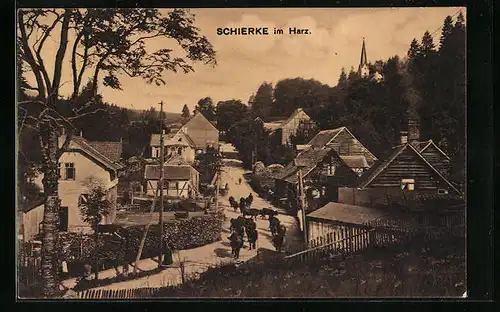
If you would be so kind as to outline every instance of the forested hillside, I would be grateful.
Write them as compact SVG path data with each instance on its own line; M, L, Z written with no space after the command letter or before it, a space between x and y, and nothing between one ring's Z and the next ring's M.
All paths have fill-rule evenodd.
M343 69L336 86L331 87L313 79L309 80L298 78L280 80L274 87L269 82L264 82L250 99L248 105L239 110L246 113L228 116L235 122L229 134L230 139L242 153L247 156L244 160L249 166L251 152L257 153L257 159L267 163L279 161L273 154L283 155L290 152L276 151L271 137L265 135L266 131L261 124L255 122L255 116L265 120L288 117L296 108L301 107L313 118L321 129L330 129L346 125L378 158L383 157L399 139L400 131L405 130L408 118L420 119L421 140L433 139L452 159L459 180L463 178L465 143L465 90L466 86L465 65L465 26L463 17L460 13L454 21L449 15L444 22L441 34L425 32L420 40L415 39L411 42L406 56L394 56L386 60L378 60L369 64L370 76L362 79L352 68L349 73ZM376 71L383 75L383 80L378 82L372 78ZM217 111L226 112L218 104ZM226 106L230 104L219 103ZM225 119L226 115L219 118Z

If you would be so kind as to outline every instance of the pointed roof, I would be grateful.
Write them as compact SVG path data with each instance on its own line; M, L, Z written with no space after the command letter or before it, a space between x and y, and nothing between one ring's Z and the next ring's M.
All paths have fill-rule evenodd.
M365 188L380 174L405 150L409 149L415 153L418 157L422 159L431 170L436 173L436 175L458 194L462 193L447 179L433 166L425 158L411 143L407 143L396 147L393 152L386 160L375 165L371 168L363 175L361 180L358 186L360 188Z
M375 160L378 158L370 152L352 133L347 127L343 126L335 129L322 130L306 144L313 147L318 148L322 148L326 146L332 142L339 134L345 131L354 139L361 144L368 154Z
M302 108L299 108L295 109L291 116L282 122L282 124L278 127L280 128L284 127L287 124L292 121L295 117L301 113L304 113L310 120L309 114L308 116Z
M112 146L115 150L118 143L120 146L121 151L121 142L103 142L105 144L98 144L102 142L90 142L80 136L72 136L72 138L68 150L80 150L88 156L96 161L103 166L109 169L114 170L119 170L125 167L117 161L116 161L116 155L118 151L101 152L98 148L104 148L107 146ZM59 146L62 146L66 137L67 136L63 135L59 137ZM115 158L115 159L110 159L109 157ZM108 143L113 143L111 145Z
M363 37L362 49L361 52L360 67L367 64L368 63L367 60L366 49L365 42L365 38Z
M195 111L195 114L188 119L177 132L182 132L188 134L190 128L202 128L204 124L209 125L208 128L214 129L218 135L219 131L215 126L214 123L209 121L203 114L198 111ZM191 133L190 138L195 144L196 148L206 148L207 138L202 135ZM187 133L183 130L187 127Z
M316 148L321 148L325 146L333 140L345 127L338 127L340 128L332 129L322 130L311 139L307 144Z

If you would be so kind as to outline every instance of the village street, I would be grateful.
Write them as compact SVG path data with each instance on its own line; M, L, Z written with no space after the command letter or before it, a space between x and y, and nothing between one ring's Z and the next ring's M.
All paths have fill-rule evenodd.
M182 283L181 271L179 267L180 261L184 262L185 278L191 278L213 266L233 262L228 238L229 234L230 218L237 218L240 214L229 207L228 198L232 195L237 201L241 197L246 197L252 192L254 199L251 207L258 208L271 208L279 211L278 219L287 227L287 231L284 242L284 253L298 252L300 237L295 219L291 216L286 215L253 192L251 188L245 180L244 176L246 172L241 166L241 161L234 159L224 159L224 165L221 176L221 185L229 185L229 193L225 196L219 198L219 202L226 216L226 220L223 227L222 240L214 243L191 249L178 251L173 256L174 264L156 274L96 288L97 289L123 289L147 287L158 287ZM247 241L241 251L239 261L246 261L256 256L258 249L276 250L271 241L272 237L269 228L269 221L258 217L256 222L259 235L257 243L257 250L249 250ZM157 269L157 259L142 259L139 263L138 269L145 271ZM115 269L109 269L99 273L100 278L110 278L115 276ZM76 278L62 282L66 287L71 288L75 286ZM243 183L238 184L239 177Z

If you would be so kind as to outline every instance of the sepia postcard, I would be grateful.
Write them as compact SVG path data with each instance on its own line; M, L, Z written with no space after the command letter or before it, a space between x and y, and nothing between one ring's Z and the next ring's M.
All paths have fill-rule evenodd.
M85 300L203 298L466 298L466 8L457 7L427 8L348 8L112 9L19 9L16 14L16 110L17 130L16 263L17 297Z

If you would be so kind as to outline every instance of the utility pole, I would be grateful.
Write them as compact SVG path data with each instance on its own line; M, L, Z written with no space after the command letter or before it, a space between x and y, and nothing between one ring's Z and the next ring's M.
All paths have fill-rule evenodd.
M164 230L163 225L163 186L164 176L164 154L163 121L163 100L158 104L160 104L160 175L159 179L160 189L160 206L159 217L160 239L159 258L158 267L161 268L163 261L163 234Z
M307 227L306 220L305 204L304 199L303 185L302 168L303 166L300 164L295 160L294 159L295 164L298 168L299 188L299 194L301 210L302 214L304 239L307 247L308 243Z
M215 185L215 210L217 213L218 209L218 201L220 177L220 170L218 162L219 158L220 149L220 145L218 145L216 159L215 158L217 169L216 167L216 172L215 174L217 175Z

